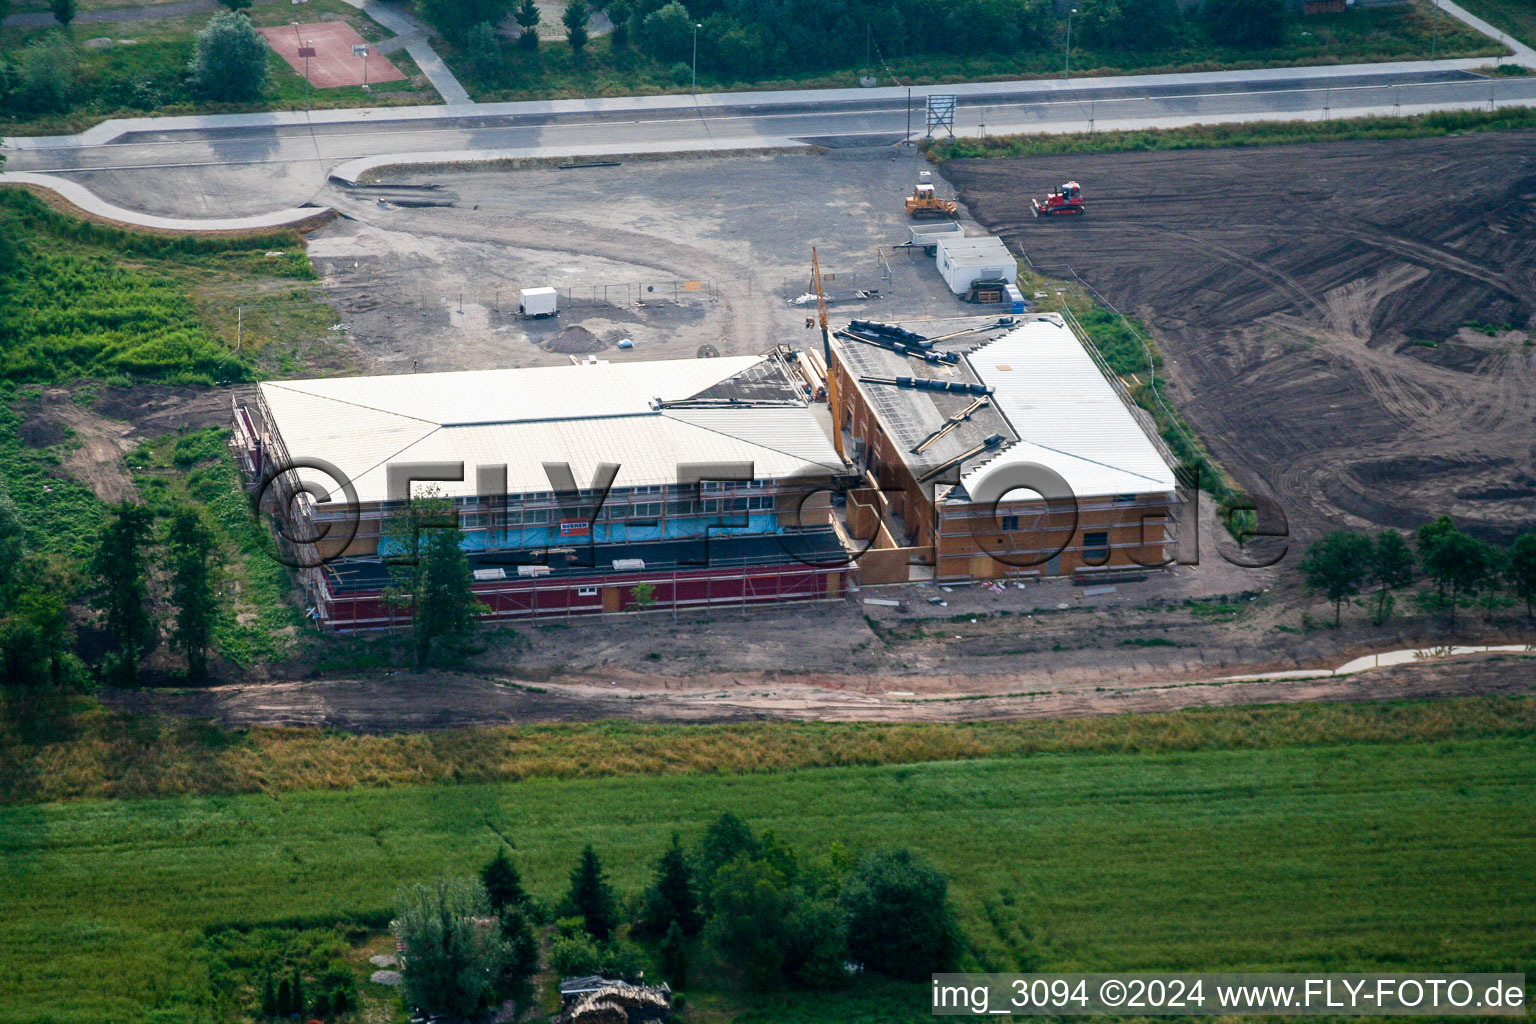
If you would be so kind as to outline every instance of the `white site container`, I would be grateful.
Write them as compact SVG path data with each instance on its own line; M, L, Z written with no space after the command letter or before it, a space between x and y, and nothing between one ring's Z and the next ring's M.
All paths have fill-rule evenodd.
M992 280L1014 281L1017 275L1017 265L1012 255L1001 240L991 236L976 237L940 237L937 242L936 265L954 295L965 295L975 281Z
M523 316L531 318L540 318L558 315L558 295L556 289L551 286L520 289L520 312Z

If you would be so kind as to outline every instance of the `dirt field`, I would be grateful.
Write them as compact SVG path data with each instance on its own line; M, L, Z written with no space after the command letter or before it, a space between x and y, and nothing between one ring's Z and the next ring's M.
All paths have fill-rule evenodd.
M692 358L707 346L722 355L762 353L778 343L805 344L804 309L787 301L805 290L812 246L817 246L830 291L877 290L880 298L836 305L836 316L953 316L977 311L953 300L931 263L889 250L908 236L902 199L926 163L884 147L818 156L798 155L625 162L622 166L510 171L412 171L371 190L330 186L324 198L346 217L310 236L310 254L347 328L353 357L364 372L432 371L554 364L571 358L550 342L563 329L577 324L601 339L600 357L610 360ZM517 314L517 289L549 285L561 290L562 313L554 320L524 321ZM627 337L634 348L616 348Z
M1514 132L1489 136L1221 150L950 162L943 167L978 220L1022 247L1034 263L1064 276L1068 265L1117 307L1146 321L1167 359L1174 400L1241 483L1279 498L1298 537L1336 526L1375 524L1409 528L1445 512L1485 538L1508 540L1536 514L1536 207L1536 134ZM1036 221L1028 200L1069 177L1082 181L1091 211L1081 219Z
M772 719L843 721L972 721L998 719L1081 717L1132 712L1162 712L1185 708L1313 701L1348 701L1529 693L1536 689L1536 676L1521 670L1515 655L1462 657L1445 663L1404 666L1339 678L1219 684L1186 683L1156 684L1137 679L1107 686L1079 686L1051 692L998 691L998 697L920 698L907 691L879 691L879 678L827 679L812 683L768 679L736 680L734 685L668 688L614 681L609 685L589 680L541 684L533 688L469 674L419 676L406 673L277 684L223 686L204 690L99 690L104 704L119 711L209 718L225 726L282 725L319 726L362 732L406 732L473 726L617 719L712 722Z

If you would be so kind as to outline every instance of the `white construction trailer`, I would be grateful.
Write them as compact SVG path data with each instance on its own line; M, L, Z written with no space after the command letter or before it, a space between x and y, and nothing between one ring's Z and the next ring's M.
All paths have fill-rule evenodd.
M525 318L540 318L558 315L558 294L556 289L551 286L520 289L519 311Z
M936 262L939 271L954 294L965 295L976 281L999 280L1012 283L1017 275L1017 265L1012 255L1001 240L992 236L975 237L940 237L937 242Z

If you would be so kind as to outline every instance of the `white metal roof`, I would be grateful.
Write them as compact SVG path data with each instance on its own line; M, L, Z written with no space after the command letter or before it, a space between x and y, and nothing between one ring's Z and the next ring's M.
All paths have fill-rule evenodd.
M969 495L985 494L987 476L1000 468L1032 461L1056 470L1068 483L1077 497L1173 491L1176 485L1173 472L1134 416L1075 335L1058 317L1045 315L967 353L966 359L978 379L994 388L993 405L1005 417L1018 437L991 457L967 467L960 484Z
M1012 265L1015 259L1002 241L994 236L970 237L939 236L936 244L950 263L957 266L998 265Z
M762 405L666 408L655 403L682 401L764 362L760 356L591 364L536 368L266 382L259 389L290 458L324 458L350 478L362 503L386 500L386 466L393 462L464 462L465 481L437 484L446 496L474 494L476 466L506 465L509 494L552 491L543 463L568 463L579 486L589 485L600 463L619 463L616 488L677 483L679 464L731 461L753 463L755 478L778 478L820 467L839 469L842 463L811 410L805 405Z

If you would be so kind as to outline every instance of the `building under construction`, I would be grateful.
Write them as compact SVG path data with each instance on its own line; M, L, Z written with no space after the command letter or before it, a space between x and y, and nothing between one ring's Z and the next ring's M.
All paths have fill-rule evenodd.
M248 476L262 490L261 507L278 520L290 563L300 566L309 613L325 628L377 628L405 616L383 600L397 543L391 532L411 495L430 487L453 504L472 569L476 596L496 618L617 611L638 606L693 607L836 598L848 585L848 557L830 522L830 487L846 470L801 379L778 352L760 356L271 382L260 384L253 402L235 405L235 449Z
M867 549L859 560L864 583L894 582L931 576L941 581L1126 572L1169 564L1180 499L1169 455L1119 381L1068 321L1055 313L960 324L946 333L937 320L895 325L854 321L830 337L833 395L842 449L869 486L849 496L846 524L852 542Z

